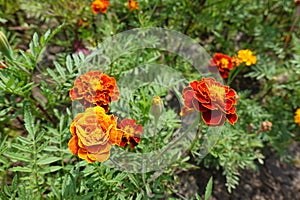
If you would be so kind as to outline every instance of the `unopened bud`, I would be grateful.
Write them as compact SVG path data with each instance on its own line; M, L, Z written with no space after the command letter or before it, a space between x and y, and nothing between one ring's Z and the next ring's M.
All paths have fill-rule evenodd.
M164 109L163 103L160 97L159 96L155 96L152 101L151 107L150 110L150 114L154 116L157 121L158 119L161 115L163 113L163 109Z
M7 58L12 59L12 51L10 46L5 35L4 36L3 32L0 31L0 52L2 52Z

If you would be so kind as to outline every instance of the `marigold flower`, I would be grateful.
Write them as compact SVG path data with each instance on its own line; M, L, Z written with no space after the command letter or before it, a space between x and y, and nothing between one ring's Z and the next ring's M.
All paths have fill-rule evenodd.
M127 6L129 7L130 11L133 11L134 9L139 10L138 2L137 2L133 0L128 0Z
M224 124L227 118L228 122L233 125L237 121L238 117L236 113L236 109L235 106L237 102L235 96L236 98L236 92L232 89L227 86L223 85L219 82L218 82L213 78L202 78L202 81L195 81L191 82L189 86L183 89L184 107L181 111L180 115L182 116L187 114L194 109L202 113L202 118L204 122L208 125L215 126L219 126Z
M123 134L120 144L118 145L121 146L124 148L129 144L130 144L130 149L132 149L139 144L140 140L140 136L143 131L143 127L140 125L136 124L136 122L135 120L126 118L119 122L117 126L117 127L126 133L125 134Z
M105 0L94 0L96 1L92 2L92 11L94 14L98 14L99 12L103 13L106 13L107 10L109 5L110 5L109 1Z
M233 69L233 66L231 57L227 55L220 53L216 53L210 63L209 69L213 72L217 72L217 69L222 77L223 78L227 78L229 74L229 71Z
M298 108L295 113L294 119L295 123L297 123L300 127L300 108Z
M244 50L240 50L238 51L238 55L237 57L239 58L240 62L244 63L248 66L253 65L251 64L256 64L257 60L256 56L253 55L253 52L248 49Z
M70 91L70 96L72 101L79 100L85 108L90 107L94 105L100 106L104 108L107 113L108 111L110 102L118 100L119 96L119 92L118 88L116 84L116 80L112 77L110 77L100 71L91 71L78 77L74 82L74 87Z
M97 106L95 107L86 109L84 113L77 114L75 118L72 122L70 127L70 131L73 137L69 140L68 146L69 150L75 155L89 162L93 162L97 161L102 162L108 159L110 155L110 150L112 142L111 143L110 138L118 135L122 135L123 132L116 127L117 125L115 117L112 115L107 115L102 107Z

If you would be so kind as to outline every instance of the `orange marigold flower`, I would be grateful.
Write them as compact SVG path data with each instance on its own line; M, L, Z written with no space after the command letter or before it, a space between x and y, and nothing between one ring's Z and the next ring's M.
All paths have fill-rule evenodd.
M109 1L105 0L94 0L96 1L92 2L92 11L94 14L98 14L99 12L103 13L106 13L107 10L109 5L110 5Z
M211 72L215 72L219 71L219 72L222 77L223 78L227 78L229 74L229 71L233 69L233 66L231 57L227 55L220 53L215 53L213 58L210 63L210 67L209 68Z
M90 107L94 105L100 106L104 108L107 113L108 111L110 102L118 100L119 96L119 92L118 88L116 84L116 80L112 77L110 77L100 71L91 71L80 76L76 79L74 83L74 87L70 91L70 96L72 101L79 100L85 108Z
M137 2L133 0L128 0L127 6L129 7L130 11L133 11L134 9L139 10L138 2Z
M73 137L69 140L68 146L69 150L75 155L90 162L94 162L97 161L102 162L108 159L110 155L110 150L112 142L110 141L110 137L117 135L122 135L123 132L116 127L117 125L115 117L112 115L107 115L102 107L97 106L95 107L86 109L84 113L77 114L75 118L72 122L70 127L70 131Z
M120 147L121 145L124 149L129 143L130 145L130 149L132 149L139 144L141 136L140 138L140 136L143 131L143 127L140 125L138 123L137 125L135 120L126 118L119 122L117 126L118 128L125 132L122 137L122 139L119 145Z
M294 119L295 123L297 123L300 127L300 108L298 108L295 113Z
M240 62L244 63L248 66L253 65L251 64L256 64L257 60L256 56L253 55L253 52L248 49L244 50L240 50L238 51L238 55L237 57L239 58Z
M218 82L213 78L202 78L202 81L194 81L190 83L190 86L183 89L184 107L181 111L180 115L184 115L194 109L202 113L202 118L204 122L208 125L215 126L219 126L224 124L227 119L232 125L237 121L238 117L236 113L236 109L235 106L237 102L235 96L236 98L236 92L232 89L227 86L223 85L219 82Z

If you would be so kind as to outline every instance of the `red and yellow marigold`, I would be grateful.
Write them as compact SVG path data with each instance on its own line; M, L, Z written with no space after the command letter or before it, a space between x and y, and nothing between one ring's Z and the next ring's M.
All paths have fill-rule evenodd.
M142 131L143 133L143 127L140 125L138 123L137 125L135 120L126 118L119 122L117 126L118 128L125 132L125 134L123 134L122 139L119 146L121 146L124 148L128 145L130 145L130 149L132 149L139 144L141 136Z
M112 115L107 115L102 107L97 106L95 107L86 109L85 113L80 113L76 115L75 119L71 122L70 130L72 137L68 144L69 150L75 155L90 162L94 162L97 161L102 162L108 159L110 155L110 148L113 143L109 140L116 135L122 135L123 132L117 128L117 123L115 117Z
M227 78L229 74L229 71L233 69L233 66L231 57L227 55L220 53L215 53L214 56L211 61L209 67L210 71L215 72L219 71L219 72L222 77L223 78Z
M202 78L202 81L195 81L191 82L189 86L183 89L184 107L181 111L180 115L185 115L192 111L196 110L202 113L202 118L204 122L208 125L213 126L219 126L224 124L227 119L232 126L237 121L238 117L236 113L235 105L237 104L236 97L236 92L232 89L218 82L213 78Z
M80 76L76 79L74 83L74 87L70 91L70 96L72 101L79 100L84 107L85 108L91 107L95 105L100 106L104 108L107 113L108 111L110 102L118 100L119 96L119 91L114 78L109 76L105 74L100 71L90 71Z
M109 1L105 0L94 0L96 1L92 2L91 8L92 6L92 12L95 14L97 14L101 12L102 13L106 13L107 10L109 5L110 5Z

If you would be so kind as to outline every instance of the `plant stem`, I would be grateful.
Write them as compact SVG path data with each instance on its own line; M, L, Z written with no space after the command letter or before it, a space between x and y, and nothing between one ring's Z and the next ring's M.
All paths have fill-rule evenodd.
M202 132L203 124L204 123L200 122L198 130L193 140L191 145L190 146L187 150L187 152L191 151L195 145L198 140L201 133Z
M153 142L153 146L155 152L156 150L156 140L157 130L158 118L155 117L154 126L154 131Z

